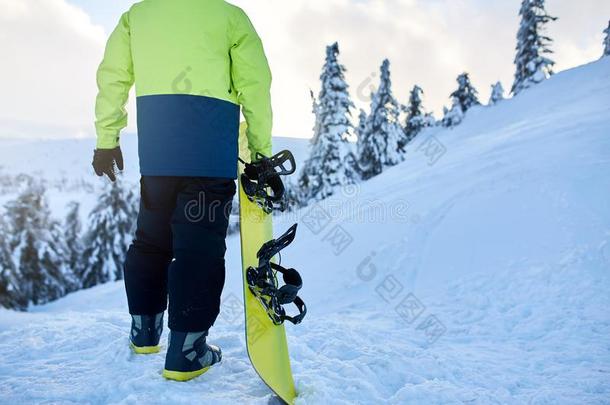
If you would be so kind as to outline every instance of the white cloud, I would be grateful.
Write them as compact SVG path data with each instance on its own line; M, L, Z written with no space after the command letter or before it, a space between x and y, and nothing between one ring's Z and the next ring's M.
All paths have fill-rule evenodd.
M93 25L85 12L60 0L0 0L0 53L4 56L0 69L0 136L25 136L66 137L93 134L93 102L95 95L95 71L102 54L105 37L103 28Z

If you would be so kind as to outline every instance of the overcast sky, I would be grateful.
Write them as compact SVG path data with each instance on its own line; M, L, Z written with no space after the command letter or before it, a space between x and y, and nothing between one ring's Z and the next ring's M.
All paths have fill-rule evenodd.
M247 11L263 40L274 75L273 96L275 118L274 135L310 137L312 124L309 88L317 92L325 45L339 41L341 62L348 68L347 76L352 96L358 107L367 109L369 89L377 83L379 65L384 58L390 58L394 93L401 102L406 102L410 88L417 83L425 90L425 107L438 114L449 103L448 94L455 88L455 76L464 71L468 71L483 100L487 100L491 83L500 79L508 90L512 82L515 36L518 26L519 0L233 0ZM134 2L125 0L0 0L0 89L0 136L65 137L94 135L93 114L95 92L95 71L100 60L106 38L120 16ZM610 17L610 0L547 0L547 11L560 19L549 24L548 34L555 40L553 47L558 71L596 60L601 55L603 31ZM135 116L132 112L128 131L135 132Z

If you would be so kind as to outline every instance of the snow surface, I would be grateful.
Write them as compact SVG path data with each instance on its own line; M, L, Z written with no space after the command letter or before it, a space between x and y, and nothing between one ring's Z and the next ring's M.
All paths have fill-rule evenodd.
M452 129L427 128L408 148L406 162L363 184L343 189L336 197L275 221L278 234L298 219L300 224L296 242L283 253L283 263L300 269L306 282L302 293L310 312L301 326L287 325L299 404L406 403L520 403L537 404L610 403L610 88L610 58L597 62L558 74L553 78L493 107L472 107L462 124ZM238 237L228 240L228 273L221 315L209 338L224 349L223 364L189 383L166 382L161 376L164 355L137 356L127 346L129 323L122 283L112 283L76 293L27 313L0 311L0 403L245 403L262 404L273 402L272 395L250 367L244 346Z

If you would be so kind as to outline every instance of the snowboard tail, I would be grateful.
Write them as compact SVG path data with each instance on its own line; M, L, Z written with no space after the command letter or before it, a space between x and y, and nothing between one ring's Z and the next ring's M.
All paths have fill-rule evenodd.
M276 395L288 404L292 404L297 395L292 374L285 330L283 325L275 325L269 317L263 306L249 289L247 279L247 269L251 266L258 266L257 252L262 245L273 238L272 216L265 213L256 203L249 201L240 182L239 193L240 215L240 230L243 284L244 288L245 324L247 351L252 365L259 376ZM240 157L245 161L250 161L245 136L245 126L240 127ZM240 175L243 171L243 165L240 165Z

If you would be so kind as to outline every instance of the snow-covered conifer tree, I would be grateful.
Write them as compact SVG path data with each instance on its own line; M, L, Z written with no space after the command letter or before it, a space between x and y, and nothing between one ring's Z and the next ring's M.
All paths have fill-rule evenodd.
M472 84L469 77L469 73L463 73L457 76L458 88L450 95L452 100L460 106L462 111L465 113L473 106L480 105L478 98L478 93Z
M492 89L490 97L488 104L490 105L494 105L504 99L504 89L500 81L496 82L496 83L491 85Z
M602 57L606 56L610 56L610 21L608 21L608 28L605 29L603 33L607 35L604 38L604 53L602 56Z
M9 238L10 232L8 226L4 220L3 216L0 216L0 307L12 309L23 310L27 309L27 300L20 289L20 278L13 260L9 243Z
M459 103L454 101L450 110L446 107L443 108L443 118L441 122L442 126L447 127L453 127L461 123L464 117L464 113Z
M367 114L364 109L360 109L358 117L358 124L355 129L355 133L357 142L357 149L361 144L361 140L365 135L367 117ZM359 178L363 178L363 174L360 167L359 163L359 159L358 155L359 151L357 150L355 154L350 157L353 159L352 165L357 173Z
M312 112L314 116L314 122L313 135L310 140L310 144L314 146L317 141L318 137L321 132L320 116L319 111L319 104L313 91L310 88L310 95L312 102Z
M476 105L480 105L478 98L478 93L470 81L468 73L461 73L457 78L458 87L450 96L452 100L452 105L451 109L444 108L444 116L441 124L446 127L452 127L458 125L462 121L467 110Z
M395 165L404 159L404 151L400 148L407 143L406 135L399 121L400 107L393 95L391 90L390 67L390 62L386 58L381 67L380 86L373 95L371 103L371 111L366 120L365 126L359 139L359 164L364 180L373 177L383 172L383 167Z
M549 22L558 18L549 16L544 7L544 0L522 0L520 11L521 21L517 36L516 55L514 61L516 68L513 85L511 91L515 95L534 84L541 82L553 74L552 68L555 62L545 55L552 53L550 46L552 39L542 34L544 26Z
M366 125L367 116L366 112L362 109L361 108L359 113L358 120L358 125L356 129L356 135L359 140L364 133L364 132Z
M84 242L83 266L79 273L79 278L83 288L88 288L103 283L123 278L123 264L128 247L132 240L136 217L133 193L125 190L120 180L106 187L100 196L97 204L90 214L88 227Z
M407 114L405 129L407 140L409 142L427 125L428 121L423 109L421 95L424 93L420 86L415 85L410 93L409 103L406 110Z
M6 207L10 236L10 248L12 252L14 266L17 268L19 287L20 291L28 302L37 305L57 299L73 289L71 283L73 279L64 265L64 252L61 243L61 235L59 224L50 217L50 213L46 199L44 186L30 178L24 189L16 199L7 203Z
M64 235L63 239L66 247L66 265L76 274L80 273L79 268L82 264L83 245L81 236L82 226L80 219L80 204L74 201L68 204L68 211L64 223Z
M289 212L304 207L308 203L307 199L299 185L298 181L294 181L290 179L287 179L284 181L285 191L284 197L286 205L286 210Z
M316 118L316 125L314 129L314 141L309 158L305 162L299 184L305 194L305 198L319 200L330 196L337 186L351 184L357 181L357 174L351 165L346 165L345 161L352 152L348 139L353 126L350 121L351 110L354 106L348 92L348 86L344 77L345 67L338 62L339 49L338 44L334 43L326 48L326 60L320 77L321 81L321 88L317 101L314 100L314 111Z

